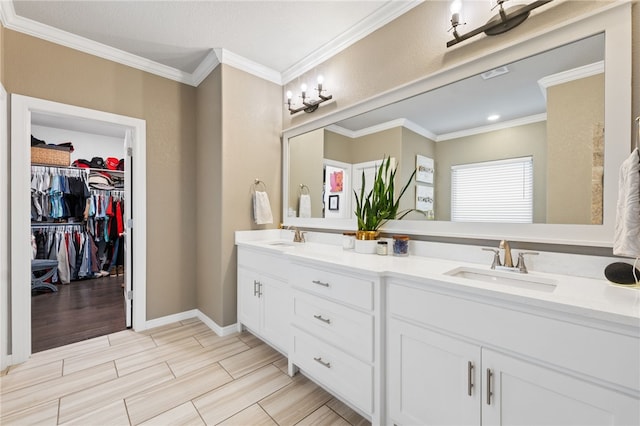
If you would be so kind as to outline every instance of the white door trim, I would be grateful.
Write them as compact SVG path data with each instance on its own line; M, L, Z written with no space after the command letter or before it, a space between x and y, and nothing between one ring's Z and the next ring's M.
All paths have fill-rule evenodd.
M132 131L132 145L134 152L132 178L135 183L135 193L131 203L132 215L135 220L135 228L129 233L135 252L135 262L132 279L135 284L133 328L138 331L146 328L146 121L110 113L19 95L11 94L11 101L11 236L11 329L12 351L11 363L16 364L26 361L31 354L31 333L30 246L30 141L32 113L51 115L69 120L77 119L94 121Z
M10 179L9 164L9 149L8 140L9 134L8 126L9 122L8 115L8 95L3 85L0 82L0 201L0 212L4 212L0 220L0 371L5 369L9 364L9 359L8 355L10 351L8 345L9 323L9 279L9 215L5 213L9 211L8 201L9 199L9 183Z

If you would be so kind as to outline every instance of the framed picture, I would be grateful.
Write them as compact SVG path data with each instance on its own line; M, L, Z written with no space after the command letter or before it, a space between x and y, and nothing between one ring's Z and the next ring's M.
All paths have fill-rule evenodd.
M339 210L339 195L330 195L328 198L328 209L331 210Z
M434 208L434 188L431 186L416 185L416 196L415 209L426 212L432 212Z
M416 181L426 183L433 184L434 180L434 160L431 158L419 155L416 155L416 169L417 167L416 176Z

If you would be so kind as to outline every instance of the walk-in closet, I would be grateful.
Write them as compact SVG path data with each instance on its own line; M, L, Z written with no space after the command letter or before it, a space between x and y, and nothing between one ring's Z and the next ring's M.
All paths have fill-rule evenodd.
M11 122L17 129L12 130L12 177L12 202L17 199L18 209L13 210L12 248L16 254L29 247L29 261L14 255L11 266L15 276L29 277L30 286L12 285L12 334L17 337L20 326L28 337L13 343L14 355L26 357L33 353L119 331L133 326L134 306L132 302L136 283L132 272L136 254L132 249L133 226L132 203L138 193L132 186L135 147L144 147L144 121L37 99L13 95L12 106L19 117ZM144 194L144 180L139 178L140 193ZM17 187L23 193L21 197L15 196Z

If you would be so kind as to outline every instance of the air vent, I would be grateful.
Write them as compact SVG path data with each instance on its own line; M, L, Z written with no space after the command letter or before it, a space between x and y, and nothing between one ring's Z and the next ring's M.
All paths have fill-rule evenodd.
M486 80L505 74L509 72L509 70L506 66L502 66L485 72L481 74L482 78Z

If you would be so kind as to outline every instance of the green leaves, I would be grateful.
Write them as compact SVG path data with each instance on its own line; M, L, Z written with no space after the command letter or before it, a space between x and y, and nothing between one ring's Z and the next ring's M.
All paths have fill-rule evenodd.
M354 189L356 205L355 213L358 221L358 230L376 231L389 220L397 219L401 219L414 209L409 209L400 213L398 218L399 201L402 197L410 185L415 175L416 171L414 170L411 176L400 192L399 196L395 199L395 176L398 168L391 168L391 157L385 157L381 166L377 168L372 189L365 195L365 175L363 170L362 177L361 187L359 195Z

